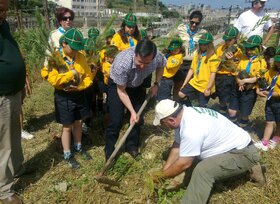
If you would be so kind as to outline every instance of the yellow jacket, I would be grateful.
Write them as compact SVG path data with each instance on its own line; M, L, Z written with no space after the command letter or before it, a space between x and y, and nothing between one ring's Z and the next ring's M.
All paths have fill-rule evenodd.
M73 74L71 70L70 72L70 67L65 60L64 60L66 56L64 52L62 50L62 57L59 51L58 50L55 54L60 61L61 64L65 65L66 69L68 69L62 72L57 68L59 67L48 67L52 69L51 70L48 75L48 80L51 85L56 89L65 90L65 88L68 84L73 83L78 83L77 88L78 86L78 91L84 90L85 89L91 85L92 83L93 75L92 77L91 71L88 65L87 64L85 56L81 52L77 52L75 58L75 62L73 66L73 67L79 74L79 80L75 79L74 75Z
M111 64L110 63L106 61L106 62L103 63L102 68L102 72L104 76L104 84L108 85L108 82L110 74L110 70Z
M225 44L223 44L219 46L216 51L216 54L219 59L221 59L224 53L225 49L226 49ZM217 71L217 74L235 75L235 73L225 69L226 68L221 68L221 69ZM237 65L239 61L242 57L242 52L240 48L237 48L237 52L235 52L234 57L234 58L239 60L237 60L237 64L235 65Z
M268 83L269 84L271 84L272 80L274 77L275 76L278 74L278 71L275 70L275 68L273 68L269 69L265 74L264 77ZM275 86L273 90L273 92L277 92L280 97L280 76L278 76Z
M183 54L181 53L178 54L169 56L167 60L167 63L165 68L164 69L163 77L170 78L174 76L180 67L183 62Z
M129 40L128 39L128 43L125 43L123 42L119 33L115 33L111 41L111 45L115 45L118 49L120 51L126 50L126 49L130 48ZM135 38L131 37L133 40L134 44L134 46L136 46L138 42ZM130 37L126 37L129 38L130 38Z
M191 85L197 90L202 93L204 92L208 85L209 84L210 78L211 73L216 73L220 62L216 61L217 57L216 54L213 54L208 60L206 64L205 62L206 56L202 57L201 61L200 70L198 75L196 74L198 65L198 60L199 62L198 56L198 52L196 52L192 61L191 66L190 68L193 69L194 74L192 79L190 80L189 84ZM211 93L214 93L215 91L215 82L211 89Z
M250 78L255 77L260 77L260 72L267 69L267 65L265 60L263 59L258 58L254 59L251 65L249 76ZM247 65L249 61L248 57L244 55L243 56L240 61L237 67L240 72L246 70ZM253 90L255 87L254 85Z

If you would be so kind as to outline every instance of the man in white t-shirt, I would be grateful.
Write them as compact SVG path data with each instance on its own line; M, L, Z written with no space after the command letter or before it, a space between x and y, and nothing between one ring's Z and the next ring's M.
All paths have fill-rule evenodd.
M240 32L242 34L248 38L253 35L258 35L263 38L263 31L265 30L269 32L263 41L263 46L265 46L268 41L273 33L275 28L269 16L264 10L265 2L268 0L251 0L252 5L251 9L242 13L237 20L234 25Z
M162 169L163 178L170 178L178 175L192 166L194 159L198 160L198 164L194 167L191 179L181 203L206 203L209 197L213 185L215 181L228 178L234 176L250 171L252 179L256 181L260 185L264 184L265 180L260 163L260 156L252 142L249 134L222 115L215 111L210 109L198 107L189 107L183 106L176 102L169 99L160 101L156 106L155 113L154 125L162 125L175 130L175 140L173 144L168 158L166 163Z

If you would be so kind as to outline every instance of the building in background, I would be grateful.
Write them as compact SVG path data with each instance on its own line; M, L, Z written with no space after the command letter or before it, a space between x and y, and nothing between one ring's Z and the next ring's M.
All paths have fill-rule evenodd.
M93 17L97 17L99 12L105 7L105 0L50 0L61 6L63 6L73 10L77 16L82 16L86 17L89 16Z

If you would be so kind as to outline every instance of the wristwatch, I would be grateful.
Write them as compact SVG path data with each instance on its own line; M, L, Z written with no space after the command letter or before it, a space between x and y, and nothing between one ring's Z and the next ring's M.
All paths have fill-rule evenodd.
M154 82L154 85L159 87L159 82Z

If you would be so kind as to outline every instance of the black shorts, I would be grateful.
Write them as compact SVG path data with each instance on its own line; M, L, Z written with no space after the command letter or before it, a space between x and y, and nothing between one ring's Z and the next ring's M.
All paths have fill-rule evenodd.
M280 99L276 99L272 98L270 100L266 102L265 109L265 113L266 121L274 121L278 124L280 124Z
M236 84L235 87L232 91L231 97L230 100L229 109L235 110L238 111L239 109L241 117L245 116L245 117L250 115L253 109L254 105L256 101L257 96L256 91L255 89L246 90L242 91L242 92L238 90L238 86Z
M184 81L189 70L190 69L191 61L188 61L184 60L182 65L181 65L179 69L176 73L174 77L174 81L175 83Z
M180 91L183 93L191 100L198 100L199 106L204 107L206 107L210 98L210 96L205 98L204 93L202 93L197 90L189 84L188 84Z
M73 121L86 119L90 115L89 110L88 104L86 98L85 92L84 91L76 92L66 92L58 90L56 90L54 94L55 105L55 109L56 121L61 124L65 125L69 125L74 123L75 122Z
M222 74L218 74L216 75L215 84L216 90L216 94L218 97L220 102L223 103L229 103L230 101L231 91L232 93L233 88L235 88L235 77L231 75Z

